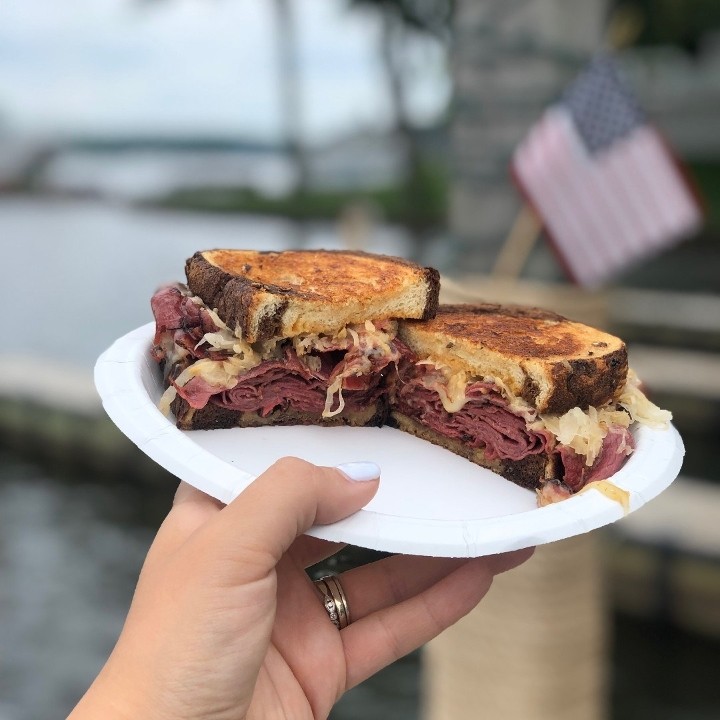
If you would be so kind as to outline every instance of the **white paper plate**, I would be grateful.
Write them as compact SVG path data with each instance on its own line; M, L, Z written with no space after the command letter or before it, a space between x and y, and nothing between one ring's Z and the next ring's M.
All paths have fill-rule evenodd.
M162 391L160 371L148 354L155 328L152 322L118 339L96 362L95 383L109 417L144 453L181 479L224 502L229 502L259 474L281 456L295 455L318 464L331 466L356 460L373 460L381 466L382 476L378 494L365 509L333 525L315 527L308 533L317 537L390 552L438 556L473 557L537 545L580 534L615 521L624 515L620 505L594 490L543 508L536 508L535 493L520 488L489 471L432 444L391 428L366 428L276 427L182 432L156 408ZM636 432L637 449L611 481L630 492L630 510L635 511L670 485L679 473L684 453L683 442L674 427L662 431L640 426Z

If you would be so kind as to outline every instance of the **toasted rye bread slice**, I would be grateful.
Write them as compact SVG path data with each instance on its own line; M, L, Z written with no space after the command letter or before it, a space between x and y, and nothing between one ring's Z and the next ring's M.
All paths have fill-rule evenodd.
M475 305L441 305L435 318L421 322L406 321L400 323L399 336L420 358L430 357L457 370L463 370L473 376L498 378L515 396L523 399L542 413L561 414L574 407L600 406L614 399L621 391L626 381L628 365L626 347L619 338L547 311L536 308L491 304Z
M391 409L389 423L402 430L446 449L496 473L522 487L533 490L539 488L542 481L559 476L559 456L542 453L530 455L520 460L499 459L489 460L485 457L484 448L473 448L457 439L447 437L424 425L406 415Z
M177 427L184 430L198 430L221 429L239 427L255 427L285 425L358 426L367 426L380 427L386 422L388 409L386 396L382 396L375 403L356 411L346 411L326 419L319 413L304 412L291 407L278 409L263 417L259 413L233 410L211 403L200 409L194 409L182 398L178 396L170 405L177 421Z
M428 318L434 315L438 304L439 272L398 258L357 252L315 251L262 252L246 250L211 250L196 253L185 263L188 287L210 307L216 309L221 319L248 342L290 337L303 333L336 332L347 324L391 318Z

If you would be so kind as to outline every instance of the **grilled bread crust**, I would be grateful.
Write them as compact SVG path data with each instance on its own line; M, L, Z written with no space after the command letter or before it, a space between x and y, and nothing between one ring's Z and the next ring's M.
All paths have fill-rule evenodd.
M177 427L184 430L197 430L224 429L238 427L255 427L287 425L355 426L365 426L380 427L386 423L388 414L387 398L383 396L375 403L355 412L347 411L325 419L320 413L303 412L290 408L278 409L263 417L259 413L231 410L209 402L203 409L194 409L182 398L177 396L170 406L177 420Z
M290 337L303 333L336 332L347 324L391 318L427 319L435 315L439 293L439 274L435 269L423 267L399 258L355 252L317 250L276 252L220 249L196 252L185 264L188 287L210 307L216 309L221 319L248 342Z
M541 413L562 414L575 407L601 406L617 397L626 382L628 363L626 346L619 338L545 310L510 305L483 304L479 305L441 305L435 318L421 322L405 321L400 322L399 337L421 358L431 357L455 370L463 370L472 376L497 378L515 395L522 398Z
M518 461L506 459L489 460L485 457L484 448L472 448L456 439L446 437L398 411L391 411L388 424L446 449L496 473L522 487L531 490L539 488L542 481L558 476L559 466L558 456L545 453L530 455Z

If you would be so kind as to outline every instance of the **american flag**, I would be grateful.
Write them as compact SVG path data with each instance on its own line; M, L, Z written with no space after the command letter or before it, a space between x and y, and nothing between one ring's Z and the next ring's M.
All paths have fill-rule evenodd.
M582 286L597 287L627 267L693 234L702 224L701 208L678 163L659 132L650 124L631 93L625 85L611 56L599 54L567 89L560 101L548 109L515 151L512 162L513 175L521 191L542 220L547 235L571 278Z

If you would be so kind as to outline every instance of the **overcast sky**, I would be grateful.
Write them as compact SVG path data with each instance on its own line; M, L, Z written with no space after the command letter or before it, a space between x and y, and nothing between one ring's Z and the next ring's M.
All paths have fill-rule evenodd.
M281 129L273 3L266 0L168 0L151 5L134 0L0 0L0 116L4 125L30 132L74 134L151 132L208 134L217 133L267 140L278 139ZM366 12L348 9L347 0L292 0L298 16L300 56L303 75L304 125L306 139L317 141L362 128L385 128L390 120L386 85L376 51L378 31L377 19ZM416 47L413 104L416 115L422 122L438 114L447 102L448 87L439 50L425 44Z

